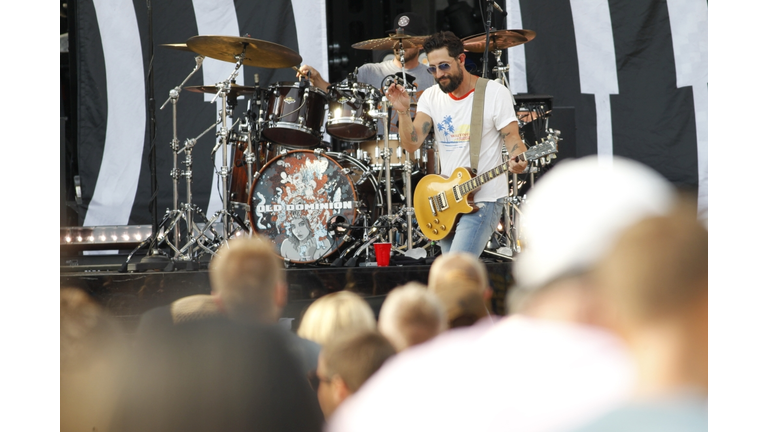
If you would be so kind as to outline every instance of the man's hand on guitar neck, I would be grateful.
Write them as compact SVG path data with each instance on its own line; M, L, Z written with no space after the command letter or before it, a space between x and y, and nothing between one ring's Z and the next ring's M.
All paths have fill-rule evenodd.
M502 128L500 132L504 141L504 145L506 146L509 158L509 168L513 173L522 174L527 167L527 162L516 162L515 157L525 152L527 148L525 144L519 136L518 122L514 121Z

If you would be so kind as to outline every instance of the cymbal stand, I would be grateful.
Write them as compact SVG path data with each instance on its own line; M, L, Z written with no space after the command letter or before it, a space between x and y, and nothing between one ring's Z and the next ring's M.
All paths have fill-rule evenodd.
M179 218L183 218L186 220L187 236L187 244L177 249L172 246L177 255L178 260L192 261L192 256L186 253L195 244L198 242L202 233L195 223L193 211L201 214L205 222L209 222L198 208L192 204L192 151L198 140L220 123L217 121L195 138L187 139L183 148L177 150L175 154L185 153L185 162L186 170L179 174L186 179L186 197L187 201L182 205L183 209L179 213L174 219L171 226L177 225Z
M391 154L391 150L389 146L389 127L388 100L384 97L382 100L382 109L378 110L374 109L369 112L372 118L381 119L384 126L384 148L382 158L384 162L384 166L386 193L386 207L387 215L392 215L391 179L390 162ZM388 239L391 244L393 240L393 231L391 228L388 232Z
M177 86L169 91L169 97L160 108L161 111L170 101L172 104L172 121L173 137L171 142L171 146L174 155L173 162L173 168L171 174L173 181L173 210L170 215L175 215L179 213L179 199L178 188L180 173L178 166L179 142L177 131L177 103L180 96L180 91L182 87L201 67L204 57L202 56L195 56L196 65L187 77ZM174 231L172 245L178 248L181 242L180 235L180 227L176 225ZM178 257L178 250L175 249L177 254Z
M227 116L228 100L228 95L231 90L231 85L235 80L243 63L245 55L246 45L245 45L241 54L236 56L236 65L233 71L225 81L215 84L219 89L211 103L215 102L217 97L221 97L222 104L220 116L221 126L218 132L218 141L212 151L212 155L221 148L222 150L222 163L221 168L217 173L221 179L221 183L222 209L214 214L211 221L206 228L212 227L212 222L221 217L223 228L223 242L227 242L229 235L232 215L229 211L229 184L228 179L231 173L231 169L228 165L228 147L227 149L229 131L226 120Z
M496 59L496 66L492 69L496 74L496 80L509 89L509 83L507 80L507 73L510 69L508 65L503 65L501 62L502 50L494 50L493 53Z

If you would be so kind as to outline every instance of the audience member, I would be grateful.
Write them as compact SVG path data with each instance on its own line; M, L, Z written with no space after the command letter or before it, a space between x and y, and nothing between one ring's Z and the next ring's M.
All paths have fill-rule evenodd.
M394 289L388 294L383 303L379 315L378 327L381 333L388 339L398 352L402 351L409 347L420 344L436 336L448 327L447 315L444 307L436 295L427 290L426 286L415 281Z
M708 430L707 411L708 377L708 232L698 220L695 199L684 199L671 215L645 219L632 227L622 235L612 250L597 267L592 277L612 312L609 316L610 325L626 340L638 370L638 379L633 400L581 429L585 432L614 431L704 431Z
M430 291L436 294L446 309L450 328L462 327L472 325L480 320L491 316L489 309L492 292L488 280L487 270L477 257L467 253L459 252L450 252L440 256L435 260L430 269L428 286Z
M195 295L182 298L167 306L148 311L142 318L137 333L138 341L154 340L167 337L166 330L180 324L224 317L245 324L276 325L287 302L287 287L285 270L283 264L274 252L272 243L261 236L256 236L232 240L220 249L211 262L209 271L212 295ZM302 361L305 372L316 369L320 348L318 344L300 337L286 328L286 333L293 350Z
M351 330L334 337L323 347L320 355L317 372L311 378L313 386L317 391L319 403L327 419L344 400L359 389L367 379L375 373L384 363L388 359L396 353L394 348L384 336L375 330Z
M126 391L120 404L120 410L113 428L116 432L167 431L192 432L258 430L279 431L321 431L324 419L317 398L307 381L301 362L295 354L289 332L279 326L254 323L247 324L227 319L201 320L175 326L160 346L141 345L127 375Z
M328 426L331 432L362 430L513 430L522 432L563 430L587 422L629 397L634 378L629 354L621 340L607 330L590 325L597 322L599 308L590 307L588 280L579 276L594 266L622 230L641 218L667 212L674 195L674 188L656 172L641 164L620 158L598 162L597 156L559 162L536 184L524 206L524 249L512 268L524 301L515 303L517 312L490 326L475 325L446 332L419 348L401 353L390 361L335 413ZM584 179L590 179L588 201L585 196ZM573 298L579 302L578 307L563 307ZM394 416L380 416L381 412L398 414Z
M107 430L112 420L121 388L119 378L123 370L127 350L125 334L120 324L82 290L74 288L61 288L60 293L61 298L60 313L60 428L62 432L78 431Z
M319 298L308 307L303 316L297 331L298 335L321 345L325 345L335 335L348 329L361 329L376 330L376 320L372 308L362 297L350 291L343 290L325 295Z
M152 430L175 431L198 431L221 430L319 431L322 427L323 417L319 404L306 379L306 374L316 368L319 345L300 338L277 323L287 299L285 270L270 241L260 236L230 240L218 250L210 265L211 297L192 297L188 299L191 310L211 310L208 306L215 304L221 313L204 314L203 319L190 319L170 326L163 331L162 337L147 338L137 345L137 355L128 374L127 389L115 428L126 432Z

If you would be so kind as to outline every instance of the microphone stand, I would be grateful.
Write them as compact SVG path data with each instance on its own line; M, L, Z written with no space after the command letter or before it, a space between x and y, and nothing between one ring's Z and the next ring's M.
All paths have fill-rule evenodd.
M149 140L150 150L149 155L151 196L150 201L150 210L152 218L152 232L148 247L148 254L141 259L139 263L131 264L126 263L121 267L121 271L167 270L171 263L170 258L161 252L158 248L158 239L159 225L157 217L157 195L158 195L155 136L155 125L154 74L153 25L151 0L147 0L149 61L149 70L147 80L149 123Z
M488 61L489 47L491 27L492 23L493 5L493 0L488 0L487 2L485 31L486 35L484 51L483 58L483 65L482 78L488 78Z

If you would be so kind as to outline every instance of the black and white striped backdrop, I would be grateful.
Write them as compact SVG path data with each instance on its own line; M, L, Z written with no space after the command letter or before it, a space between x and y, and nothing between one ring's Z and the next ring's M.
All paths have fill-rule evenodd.
M574 107L576 128L574 137L565 136L562 145L574 145L573 155L617 155L632 158L653 167L675 184L698 190L700 213L706 218L708 206L707 115L708 104L707 45L707 2L703 0L547 0L506 0L507 28L536 30L535 40L508 51L512 92L553 95L555 107ZM150 71L148 3L152 7L154 96L159 213L173 207L171 170L173 166L171 104L160 110L173 88L180 84L195 66L195 54L157 46L161 44L180 43L195 35L245 36L277 43L298 52L304 60L328 76L326 0L258 1L224 0L177 0L158 2L143 0L78 0L76 52L78 165L82 186L84 226L142 224L151 222L148 105L147 75ZM215 165L220 165L220 156L212 157L216 130L204 135L193 149L193 202L210 215L221 207ZM213 124L219 111L218 102L210 103L212 95L182 91L177 105L178 139L194 138ZM202 68L184 86L212 85L230 76L235 64L205 58ZM257 72L262 87L281 81L296 81L292 69L266 69L244 66L237 78L238 84L253 85ZM589 179L585 179L585 196L589 195ZM180 195L186 190L181 179ZM245 100L237 107L244 110Z

